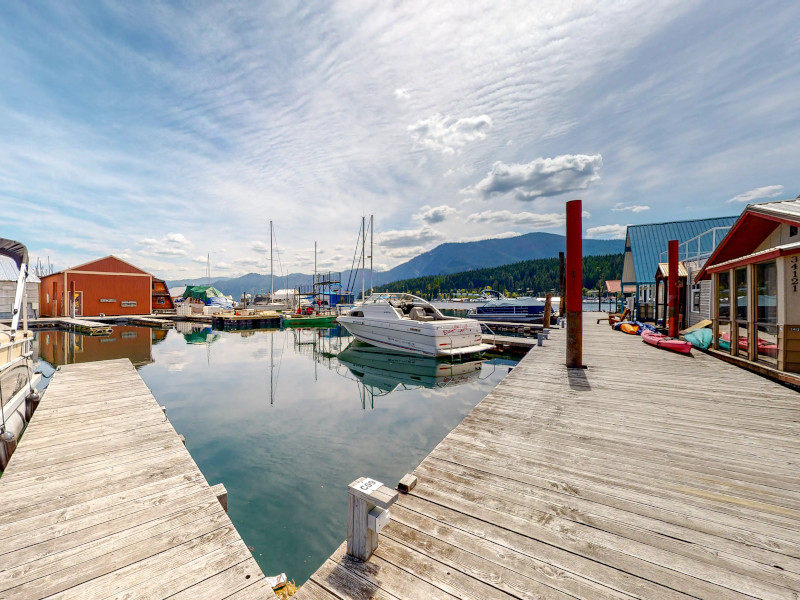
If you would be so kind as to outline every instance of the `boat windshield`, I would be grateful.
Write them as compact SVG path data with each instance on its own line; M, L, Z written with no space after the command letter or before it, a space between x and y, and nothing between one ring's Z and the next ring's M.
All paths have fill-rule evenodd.
M405 293L383 293L381 294L372 294L362 303L366 305L373 304L389 304L396 307L405 304L411 304L419 306L430 306L429 302L421 298L411 294Z

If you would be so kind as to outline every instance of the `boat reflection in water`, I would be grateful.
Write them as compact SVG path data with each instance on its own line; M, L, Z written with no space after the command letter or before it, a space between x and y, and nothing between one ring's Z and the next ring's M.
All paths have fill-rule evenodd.
M386 395L395 391L420 388L441 388L461 385L480 378L482 360L453 362L426 356L395 353L355 340L336 356L339 364L347 368L350 375L355 376L359 382L362 402L362 408L373 407L374 396Z

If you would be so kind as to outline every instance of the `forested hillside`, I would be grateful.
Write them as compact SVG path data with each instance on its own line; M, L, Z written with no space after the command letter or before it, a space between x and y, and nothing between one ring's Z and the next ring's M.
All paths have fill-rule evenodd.
M558 292L559 259L538 259L519 262L502 266L479 269L453 274L421 277L399 281L381 286L380 290L386 290L394 292L408 292L427 298L446 296L457 296L472 292L478 292L488 286L507 295L512 293L542 295L548 292ZM606 280L620 279L622 270L623 254L611 254L598 256L585 256L583 260L583 288L596 289L602 286Z

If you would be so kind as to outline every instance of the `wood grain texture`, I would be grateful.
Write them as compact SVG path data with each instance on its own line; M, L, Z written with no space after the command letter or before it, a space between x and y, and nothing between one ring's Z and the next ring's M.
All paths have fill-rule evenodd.
M0 483L0 535L6 542L0 546L0 598L168 598L267 598L272 592L259 568L220 503L163 412L128 359L64 366L55 374Z
M630 598L657 599L800 598L800 393L699 352L684 357L642 344L640 338L614 331L591 314L584 319L583 369L565 368L565 330L554 329L542 348L533 347L515 369L443 440L413 472L419 484L398 499L374 556L366 563L345 560L341 547L294 597L303 599L384 597L425 598L441 594L463 598Z

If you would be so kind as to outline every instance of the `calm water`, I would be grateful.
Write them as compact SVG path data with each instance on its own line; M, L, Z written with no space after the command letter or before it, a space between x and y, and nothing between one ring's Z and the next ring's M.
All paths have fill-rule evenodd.
M187 447L210 484L223 482L229 492L229 515L266 574L284 572L299 584L305 581L346 537L347 484L364 474L393 487L406 472L410 472L457 423L506 375L514 361L500 359L452 365L432 360L365 351L342 330L275 330L248 332L222 332L180 322L181 331L161 331L119 325L108 338L82 336L63 332L39 332L39 358L54 364L129 356L179 433L186 436Z

